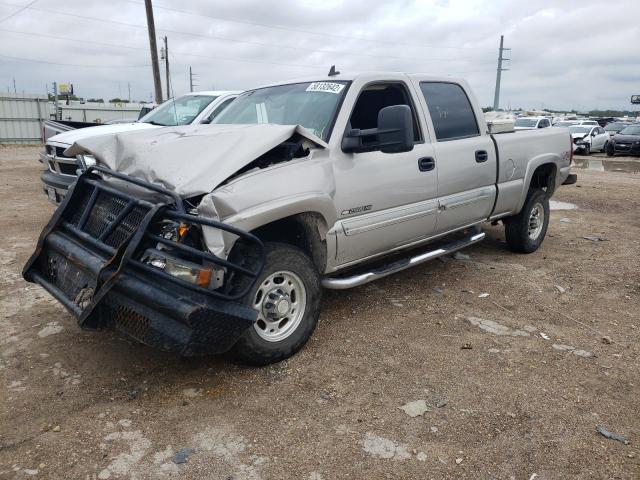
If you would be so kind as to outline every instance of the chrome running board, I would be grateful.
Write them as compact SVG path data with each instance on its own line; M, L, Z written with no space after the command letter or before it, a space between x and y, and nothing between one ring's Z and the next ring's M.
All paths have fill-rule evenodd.
M371 271L348 277L324 277L322 280L322 286L329 289L336 289L340 290L347 289L362 285L387 276L451 253L479 242L485 238L485 233L476 231L472 234L463 238L444 245L434 250L425 252L415 256L401 259L394 262Z

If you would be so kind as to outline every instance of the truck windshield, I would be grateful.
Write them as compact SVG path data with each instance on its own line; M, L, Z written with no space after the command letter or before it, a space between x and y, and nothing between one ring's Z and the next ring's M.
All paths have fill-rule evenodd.
M514 126L519 127L535 127L537 123L538 119L534 119L520 118L515 121Z
M173 126L190 124L206 107L218 97L209 95L185 95L180 97L168 100L149 113L139 120L139 122L163 126Z
M275 86L248 91L236 99L213 123L220 124L258 124L301 125L322 139L327 140L342 99L347 89L347 82L333 81L319 81Z

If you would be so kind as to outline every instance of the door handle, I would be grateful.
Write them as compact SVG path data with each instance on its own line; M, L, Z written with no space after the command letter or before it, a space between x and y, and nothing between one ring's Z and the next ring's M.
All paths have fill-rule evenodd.
M435 169L435 160L431 157L423 157L418 160L418 166L420 171L423 172L430 171Z
M482 163L488 160L488 155L487 151L483 150L479 150L475 152L475 159L477 163Z

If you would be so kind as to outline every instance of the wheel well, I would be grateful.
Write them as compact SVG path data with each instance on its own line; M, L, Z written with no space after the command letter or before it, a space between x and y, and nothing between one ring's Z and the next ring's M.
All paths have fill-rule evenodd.
M258 237L264 242L279 242L289 244L299 248L309 255L319 272L323 273L326 267L327 252L326 243L326 237L327 227L326 223L321 215L313 212L306 212L283 218L254 229L251 233Z
M545 191L547 197L551 197L555 189L555 181L557 168L555 164L547 163L537 167L533 173L530 183L529 188L537 188Z

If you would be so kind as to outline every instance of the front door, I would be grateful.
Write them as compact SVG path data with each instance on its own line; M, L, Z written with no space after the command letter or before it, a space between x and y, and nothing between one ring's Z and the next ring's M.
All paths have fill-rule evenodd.
M418 242L434 233L437 214L437 168L434 160L434 150L431 144L424 141L423 132L424 128L411 97L409 87L404 82L392 81L371 84L364 86L358 97L350 117L348 128L367 129L377 127L378 111L387 106L405 104L412 109L414 121L414 149L408 152L387 154L379 151L356 153L338 152L334 162L336 187L334 200L338 210L340 231L338 237L336 264L342 265Z

